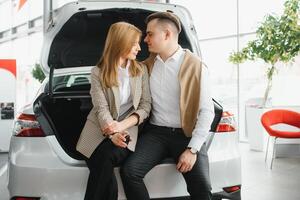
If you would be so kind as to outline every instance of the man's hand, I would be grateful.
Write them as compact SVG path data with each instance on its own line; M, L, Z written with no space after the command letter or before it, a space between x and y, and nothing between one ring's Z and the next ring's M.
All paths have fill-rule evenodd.
M102 131L104 135L108 135L118 132L123 132L126 128L123 124L122 122L114 121L112 121L112 122L106 125L102 130Z
M128 135L128 132L117 132L119 133L115 133L111 138L111 142L112 140L113 144L119 147L125 148L127 147L126 140L126 135Z
M197 158L197 154L195 154L191 153L189 149L186 149L181 155L179 158L179 160L176 167L178 171L182 172L180 173L185 173L192 170L193 167L195 163Z

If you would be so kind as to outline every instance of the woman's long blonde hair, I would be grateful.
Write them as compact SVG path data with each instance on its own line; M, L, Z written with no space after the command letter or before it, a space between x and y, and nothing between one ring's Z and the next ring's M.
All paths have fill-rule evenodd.
M137 39L141 40L142 33L140 29L133 25L125 22L118 22L111 25L109 29L104 48L102 55L96 66L101 69L100 77L99 77L103 87L107 88L111 88L113 86L118 86L118 79L117 75L118 69L118 62L121 57L128 54L131 50L133 46ZM130 75L134 77L139 75L142 70L140 65L135 60L131 60L131 63L129 69Z

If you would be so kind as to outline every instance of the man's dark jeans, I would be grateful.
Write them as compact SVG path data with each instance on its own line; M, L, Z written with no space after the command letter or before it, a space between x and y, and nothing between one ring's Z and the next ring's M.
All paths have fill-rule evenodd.
M135 152L126 160L121 170L121 176L126 196L128 200L146 200L150 199L147 189L143 181L144 176L156 165L160 163L165 157L172 157L175 161L177 163L180 156L185 150L190 140L191 139L185 136L182 129L175 129L148 124L147 124L143 132L140 136L138 140ZM187 189L191 197L191 200L210 200L212 195L211 192L211 187L209 175L209 165L206 147L204 143L201 149L197 156L196 162L191 171L182 174L187 184Z

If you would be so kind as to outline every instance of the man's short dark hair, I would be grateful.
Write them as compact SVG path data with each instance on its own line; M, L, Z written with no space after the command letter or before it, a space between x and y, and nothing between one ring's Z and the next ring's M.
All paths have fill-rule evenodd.
M155 19L159 19L157 20L162 22L165 21L170 22L175 25L179 34L181 31L181 26L180 19L174 14L170 12L157 12L153 13L147 17L145 21L147 25L150 21L151 21Z

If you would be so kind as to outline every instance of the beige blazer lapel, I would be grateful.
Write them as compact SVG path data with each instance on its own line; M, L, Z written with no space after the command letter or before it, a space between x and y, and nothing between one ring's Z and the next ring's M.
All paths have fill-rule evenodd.
M120 105L120 97L119 88L115 86L114 85L111 89L113 93L114 97L114 105L115 103L114 107L116 109L113 111L111 111L114 119L117 119L119 115Z
M135 110L137 110L139 105L140 100L142 92L142 77L140 76L136 76L138 77L130 77L131 94L132 96L133 102L133 106Z
M134 109L137 109L136 94L136 85L137 87L136 81L136 77L130 77L130 86L131 94L133 102L133 105Z

